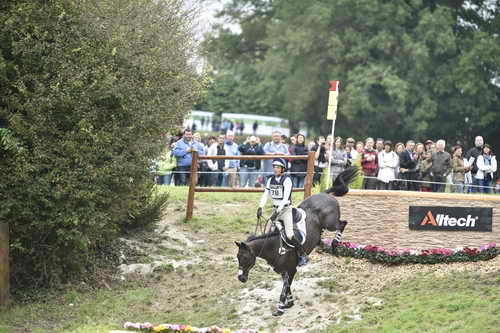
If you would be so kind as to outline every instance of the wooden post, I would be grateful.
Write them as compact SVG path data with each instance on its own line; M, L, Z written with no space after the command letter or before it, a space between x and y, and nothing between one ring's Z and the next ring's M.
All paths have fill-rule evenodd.
M0 307L5 306L7 303L9 296L9 292L10 286L9 281L10 277L9 268L9 223L0 223Z
M307 166L307 171L304 189L304 199L308 198L312 193L313 178L314 172L314 168L315 152L311 151L308 153Z
M197 181L198 156L198 152L194 151L192 153L192 163L191 168L190 185L188 195L187 209L186 214L186 221L191 220L193 215L194 198Z

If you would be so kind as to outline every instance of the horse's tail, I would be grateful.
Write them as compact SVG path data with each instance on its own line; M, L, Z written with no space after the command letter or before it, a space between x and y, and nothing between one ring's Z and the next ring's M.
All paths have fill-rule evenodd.
M349 190L348 185L357 177L358 173L358 168L355 166L350 166L340 173L337 177L333 183L332 187L325 191L327 194L333 193L334 196L342 196L348 193Z

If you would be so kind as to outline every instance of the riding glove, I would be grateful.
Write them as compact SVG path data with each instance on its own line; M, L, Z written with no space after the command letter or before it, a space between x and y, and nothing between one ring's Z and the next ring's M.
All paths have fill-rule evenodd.
M262 215L263 212L262 207L259 207L257 211L257 218L258 218L262 217L263 213Z

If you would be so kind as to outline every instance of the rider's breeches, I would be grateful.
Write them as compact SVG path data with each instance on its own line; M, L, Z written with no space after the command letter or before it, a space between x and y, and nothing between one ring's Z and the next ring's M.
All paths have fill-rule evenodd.
M278 220L282 220L284 225L285 231L287 238L291 240L294 236L293 227L292 208L293 207L289 206L283 208L277 218Z

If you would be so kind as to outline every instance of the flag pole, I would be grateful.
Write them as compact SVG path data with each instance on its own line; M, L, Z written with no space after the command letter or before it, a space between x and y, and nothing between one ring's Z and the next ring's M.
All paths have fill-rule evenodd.
M333 151L335 144L335 137L334 135L336 119L338 103L339 85L339 81L330 81L329 97L328 104L327 120L332 120L332 129L331 131L332 141L330 145L329 155L329 159L328 163L327 168L326 190L330 187L330 182L332 177L331 172L331 166Z

